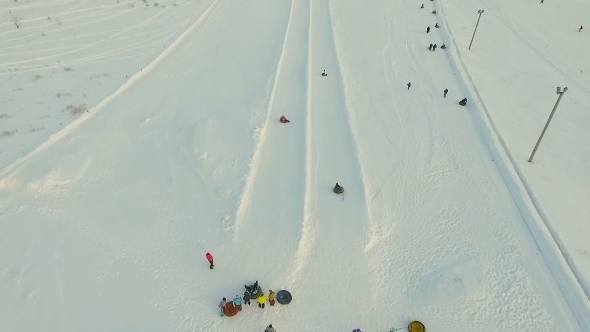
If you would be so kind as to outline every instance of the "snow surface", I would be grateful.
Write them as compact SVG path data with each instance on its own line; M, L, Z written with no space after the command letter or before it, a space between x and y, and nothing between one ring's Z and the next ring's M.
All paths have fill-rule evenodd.
M588 2L564 0L562 4L515 4L507 0L426 2L424 9L412 1L295 0L246 2L234 0L138 1L0 1L0 87L1 91L0 188L0 331L261 331L270 323L279 331L387 331L418 318L431 331L590 331L590 306L582 287L588 292L587 234L589 178L583 173L589 133L583 131L587 116L589 76L583 73L589 49L574 28L567 30L564 24L588 18ZM218 301L243 293L243 285L258 280L265 291L289 289L294 301L287 306L247 307L234 318L219 318ZM553 102L556 83L569 88L533 164L525 162ZM485 9L472 51L466 51L477 9ZM204 256L208 250L215 256L215 270L209 270ZM449 49L428 52L429 42L448 45ZM342 196L331 192L336 181L346 189ZM540 39L552 42L550 50L540 50ZM277 122L283 113L292 121L288 125ZM470 100L466 108L456 104L463 96Z

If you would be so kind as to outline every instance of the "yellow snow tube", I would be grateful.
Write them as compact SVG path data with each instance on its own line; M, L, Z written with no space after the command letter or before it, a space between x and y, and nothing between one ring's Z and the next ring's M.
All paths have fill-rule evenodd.
M408 328L409 332L425 332L426 330L424 324L418 321L413 321L409 323Z

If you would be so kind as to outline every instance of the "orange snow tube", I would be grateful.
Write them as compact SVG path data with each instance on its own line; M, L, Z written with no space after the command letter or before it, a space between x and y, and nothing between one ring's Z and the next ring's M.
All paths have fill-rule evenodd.
M232 302L228 302L224 308L224 315L230 317L235 316L240 310L241 312L241 307L239 306L234 306Z

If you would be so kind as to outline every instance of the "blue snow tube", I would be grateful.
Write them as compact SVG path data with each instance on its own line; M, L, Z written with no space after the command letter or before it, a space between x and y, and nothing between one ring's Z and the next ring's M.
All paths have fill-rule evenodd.
M291 293L285 290L282 290L277 293L276 294L276 301L280 303L281 304L285 305L290 303L292 299Z

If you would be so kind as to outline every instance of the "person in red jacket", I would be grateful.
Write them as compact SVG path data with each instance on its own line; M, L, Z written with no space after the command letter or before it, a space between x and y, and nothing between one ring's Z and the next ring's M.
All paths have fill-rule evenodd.
M280 117L280 122L283 123L288 123L290 122L284 115Z
M210 264L210 269L213 269L214 266L213 261L213 257L209 252L205 254L207 255L206 256L207 260Z

